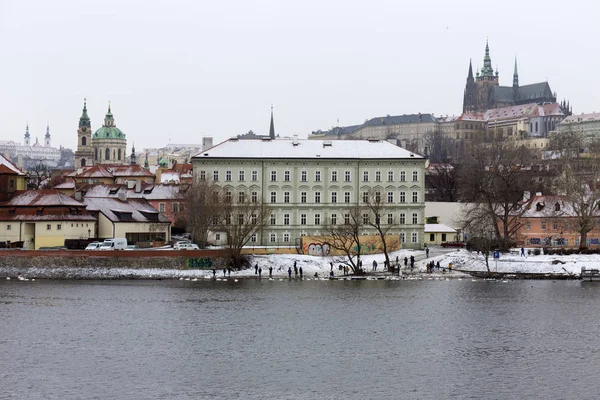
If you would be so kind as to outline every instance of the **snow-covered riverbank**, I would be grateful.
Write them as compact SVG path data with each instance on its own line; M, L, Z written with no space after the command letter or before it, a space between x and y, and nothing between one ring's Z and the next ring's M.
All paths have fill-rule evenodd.
M68 268L52 267L19 268L4 265L0 270L0 278L23 279L182 279L212 279L213 271L189 269L189 270L145 268ZM449 251L438 248L432 248L427 259L425 251L402 250L389 254L393 264L397 256L402 266L402 274L405 278L434 277L456 278L468 276L456 270L471 271L486 271L484 255L464 250ZM519 273L578 274L582 267L600 269L600 256L594 255L549 256L544 255L521 257L518 251L510 254L501 254L499 261L490 258L489 263L492 272ZM270 267L274 278L284 278L288 276L288 268L292 269L292 277L296 277L293 270L295 262L298 269L302 268L304 278L314 278L316 273L319 278L329 278L332 262L334 275L339 278L344 273L338 269L344 262L344 257L321 257L297 255L275 255L255 256L251 258L251 265L257 265L262 269L262 278L268 278ZM362 256L363 268L370 276L384 277L389 274L383 271L384 259L383 254ZM216 271L216 278L229 277L233 279L250 278L258 278L254 268L223 273L223 269ZM425 274L426 264L432 260L445 270L434 270L434 274ZM404 267L404 257L415 256L415 267L413 271ZM447 269L450 262L455 270L450 274ZM372 270L373 261L377 261L377 271Z

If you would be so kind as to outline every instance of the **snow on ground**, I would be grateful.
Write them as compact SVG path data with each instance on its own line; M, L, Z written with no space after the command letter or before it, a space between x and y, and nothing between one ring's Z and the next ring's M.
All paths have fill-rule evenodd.
M191 280L212 279L213 275L212 270L133 269L115 268L14 268L5 266L0 268L0 277L15 277L55 279L182 279ZM473 271L486 271L484 255L462 249L453 251L430 247L430 257L426 258L425 250L402 250L390 253L390 259L394 264L397 256L401 264L403 276L412 278L425 276L426 264L432 260L447 271L436 270L427 277L459 278L467 275L456 270ZM502 253L497 263L493 258L488 259L491 272L526 273L579 274L582 267L600 269L600 255L571 255L567 256L551 255L529 255L523 258L517 249L511 253ZM251 266L258 264L261 269L263 278L269 278L269 267L272 267L273 278L283 278L288 276L288 268L292 268L292 277L294 277L293 265L295 261L297 267L302 268L304 278L314 278L316 272L319 278L328 278L332 262L335 277L344 275L337 266L344 263L345 258L340 256L323 257L293 254L289 255L277 255L250 256ZM373 274L372 267L373 260L378 262L377 275L384 275L383 266L385 258L383 254L362 255L363 268L367 274ZM244 270L225 273L225 277L238 278L258 278L253 267ZM416 258L414 271L404 267L404 257L410 258L411 254ZM224 275L222 269L216 271L216 277L222 279ZM453 272L449 273L447 269L449 262L453 264Z

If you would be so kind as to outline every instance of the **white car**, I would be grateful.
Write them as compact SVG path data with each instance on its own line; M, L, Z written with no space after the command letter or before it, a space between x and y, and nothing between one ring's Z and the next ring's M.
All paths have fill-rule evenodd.
M91 242L86 246L85 250L97 250L101 248L102 243L98 242Z
M199 250L199 246L197 244L189 243L178 243L174 245L173 249L176 250Z

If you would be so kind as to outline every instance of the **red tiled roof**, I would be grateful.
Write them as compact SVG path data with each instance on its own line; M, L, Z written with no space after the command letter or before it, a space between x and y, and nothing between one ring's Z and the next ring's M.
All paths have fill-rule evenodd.
M0 203L0 206L11 207L50 207L54 206L81 207L85 205L81 203L55 189L45 189L43 190L28 190L16 191L9 201Z

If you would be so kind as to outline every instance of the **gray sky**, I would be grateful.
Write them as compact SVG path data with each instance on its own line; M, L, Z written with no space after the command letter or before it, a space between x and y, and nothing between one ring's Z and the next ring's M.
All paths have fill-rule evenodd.
M201 0L139 1L111 0L0 0L0 117L3 122L0 139L21 141L28 121L32 136L42 140L49 120L53 146L76 147L76 132L84 98L88 98L88 110L94 131L101 126L110 100L117 126L127 135L129 152L133 141L137 148L160 147L170 143L201 143L201 136L211 136L217 142L247 131L268 134L271 103L274 107L276 134L305 137L312 131L338 125L354 125L376 116L416 113L461 114L462 98L470 57L474 68L482 66L486 36L489 40L493 66L499 68L501 85L512 85L514 57L518 57L520 84L548 81L560 99L569 99L576 113L600 111L600 56L598 52L600 6L593 1L493 1L305 0L301 1Z

